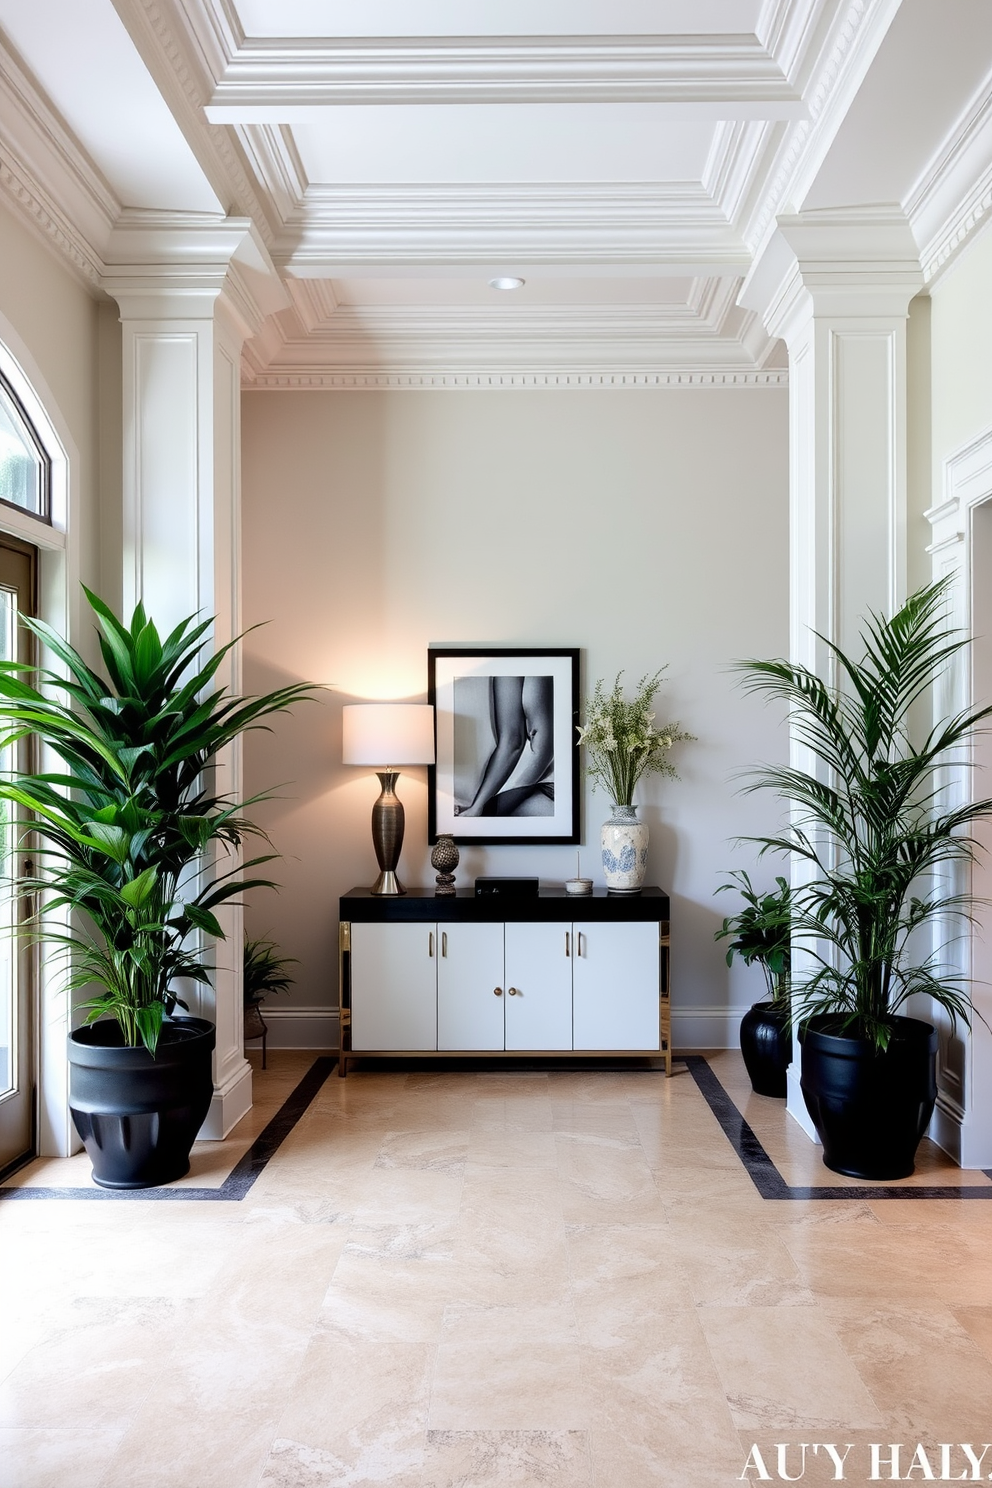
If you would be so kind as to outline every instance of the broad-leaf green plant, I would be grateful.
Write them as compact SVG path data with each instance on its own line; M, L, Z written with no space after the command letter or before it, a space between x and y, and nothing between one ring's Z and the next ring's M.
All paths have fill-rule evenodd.
M180 978L208 984L211 970L201 937L225 938L216 909L250 889L272 883L251 873L275 855L267 852L241 863L235 855L248 835L264 836L242 813L266 794L241 802L217 787L217 756L237 736L313 693L310 684L292 684L258 697L232 697L214 679L236 640L211 651L212 621L188 616L164 640L139 603L125 625L99 597L85 590L96 619L104 674L91 668L77 650L39 619L23 619L65 670L34 669L17 662L0 662L0 746L33 734L62 762L63 769L0 777L0 795L19 808L21 829L34 834L38 873L16 886L39 904L28 932L61 947L68 959L67 987L90 993L81 1004L88 1022L108 1016L118 1020L125 1044L155 1052L164 1019L183 1003L175 987Z
M992 713L992 705L966 710L919 731L913 723L935 680L970 641L946 624L946 580L918 590L890 619L871 613L862 628L860 661L820 636L836 666L839 686L829 686L811 670L786 660L738 662L747 690L786 702L795 736L819 764L809 773L795 765L760 768L748 789L770 788L792 806L791 822L780 834L755 838L762 849L803 859L809 880L794 887L793 933L809 953L810 972L793 981L793 1021L802 1024L815 1014L831 1015L838 1030L869 1039L881 1051L888 1046L898 1010L914 995L926 994L955 1021L970 1022L971 1003L966 985L943 972L939 950L922 957L913 935L939 914L968 921L974 901L970 895L941 893L945 865L970 860L975 854L974 822L992 813L992 800L983 798L950 805L940 787L940 767L964 761L968 740Z
M777 890L761 893L755 889L747 872L741 869L731 873L731 881L721 885L717 892L737 890L745 904L735 915L726 917L714 938L720 940L733 936L726 951L726 964L731 967L735 954L747 965L758 963L762 969L771 1001L776 1010L787 1010L790 1005L792 894L787 880L780 875L776 879Z

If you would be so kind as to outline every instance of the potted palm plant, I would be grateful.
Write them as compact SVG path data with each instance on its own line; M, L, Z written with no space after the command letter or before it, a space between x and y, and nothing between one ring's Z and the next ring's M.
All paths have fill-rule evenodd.
M262 1069L266 1069L268 1027L261 1012L261 1005L267 996L276 995L287 990L294 982L287 969L298 959L282 955L274 941L259 938L250 938L246 933L243 952L244 1041L260 1038L262 1042Z
M38 873L18 888L39 898L30 931L66 955L68 991L82 993L83 1024L69 1035L70 1109L94 1166L94 1179L105 1187L138 1188L171 1181L188 1170L189 1151L211 1101L214 1026L201 1018L181 1016L183 983L209 983L211 967L201 937L223 938L217 907L268 879L244 876L273 856L267 853L243 863L232 857L255 828L242 815L246 805L217 788L217 754L240 734L312 692L307 684L294 684L259 697L233 698L213 680L233 642L207 655L211 621L184 620L163 640L139 603L128 626L89 590L85 592L96 618L105 676L90 668L79 653L41 621L24 621L65 668L65 675L44 668L29 682L23 664L0 662L0 735L3 743L32 734L62 763L59 771L19 774L0 780L0 794L23 811L21 826L35 837Z
M741 1050L754 1092L762 1095L781 1098L786 1095L787 1069L791 1062L792 1046L790 1011L791 928L791 890L785 877L776 877L777 890L759 894L745 871L732 872L730 881L716 891L738 890L744 906L734 915L725 918L715 937L718 941L732 936L725 956L730 967L736 954L746 965L759 964L764 974L768 998L754 1004L742 1018L740 1029Z
M824 640L836 665L839 685L832 688L805 667L783 660L740 662L747 689L785 701L804 748L817 764L810 772L794 765L761 769L749 788L771 788L792 805L791 825L779 835L757 838L763 849L788 854L805 866L802 883L793 886L793 936L804 951L804 968L792 975L793 1016L800 1029L803 1097L823 1145L823 1162L834 1171L875 1180L909 1176L935 1104L936 1031L931 1023L906 1015L908 1001L919 994L944 1010L952 1023L970 1020L968 989L942 970L939 949L924 955L919 934L938 913L968 917L969 896L941 893L941 873L949 863L970 861L976 848L970 832L976 819L992 814L992 800L980 799L956 806L943 799L935 772L958 759L974 731L992 712L992 706L966 711L919 732L913 715L936 679L969 641L944 623L945 581L917 591L889 620L872 614L862 628L860 661Z

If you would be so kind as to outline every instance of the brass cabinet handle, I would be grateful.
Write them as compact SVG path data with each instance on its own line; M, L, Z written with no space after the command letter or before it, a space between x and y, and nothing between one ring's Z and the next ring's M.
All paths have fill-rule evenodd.
M570 932L566 931L565 934L565 953L566 957L570 957Z
M429 931L429 949L428 953L430 958L434 956L434 933Z
M523 995L516 988L511 986L508 990L508 995L512 996Z
M578 932L577 937L577 954L581 957L585 957L585 952L584 943L585 937L583 932Z
M442 957L447 957L447 933L442 931L441 938L441 953Z
M498 986L494 988L494 995L498 997L502 996L502 988Z

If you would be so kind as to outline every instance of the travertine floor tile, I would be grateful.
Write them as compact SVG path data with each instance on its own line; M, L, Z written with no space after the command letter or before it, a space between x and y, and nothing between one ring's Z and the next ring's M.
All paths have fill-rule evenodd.
M705 1307L699 1309L700 1320L737 1427L742 1431L779 1431L787 1440L808 1432L826 1433L818 1439L836 1441L848 1429L882 1425L882 1417L831 1320L815 1307Z
M587 1434L579 1431L428 1431L423 1478L424 1488L505 1488L591 1488L591 1463Z
M106 1468L119 1443L121 1431L112 1429L63 1427L55 1429L22 1429L0 1428L0 1463L7 1464L9 1488L68 1488L99 1488Z
M848 1200L762 1200L690 1075L638 1071L395 1068L332 1076L241 1203L42 1201L0 1203L0 1482L10 1488L586 1488L730 1488L757 1442L775 1475L777 1444L785 1444L790 1475L802 1441L852 1443L845 1481L868 1482L871 1443L904 1442L904 1471L915 1444L986 1440L992 1386L992 1205L973 1200L863 1200L853 1179ZM750 1096L739 1056L727 1051L713 1062L761 1141L796 1181L833 1184L815 1149L777 1103ZM258 1106L227 1142L195 1149L196 1185L218 1185L313 1062L309 1054L275 1051L257 1080ZM89 1185L85 1158L32 1166L25 1182ZM914 1186L948 1180L948 1159L926 1147ZM831 1460L807 1454L804 1485L835 1482Z
M315 1475L281 1479L273 1474L273 1462L268 1463L263 1482L346 1483L416 1481L423 1459L433 1347L419 1343L371 1343L320 1332L314 1336L292 1384L291 1398L279 1421L275 1439L281 1444L277 1456L293 1462L294 1456ZM320 1454L310 1461L307 1451Z
M577 1330L569 1307L489 1308L456 1306L448 1309L438 1351L430 1409L431 1430L560 1431L584 1430L590 1416L591 1402L586 1378L579 1357Z

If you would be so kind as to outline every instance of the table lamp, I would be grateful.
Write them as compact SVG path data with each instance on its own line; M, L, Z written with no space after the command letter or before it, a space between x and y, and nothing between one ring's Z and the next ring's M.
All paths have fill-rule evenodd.
M368 703L343 706L343 762L347 765L375 766L382 791L373 806L371 819L374 850L380 871L371 892L376 895L399 895L406 892L396 875L404 834L405 812L394 791L400 765L434 763L434 711L431 705L398 703Z

